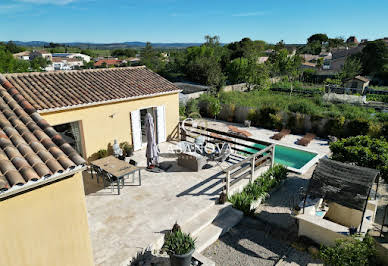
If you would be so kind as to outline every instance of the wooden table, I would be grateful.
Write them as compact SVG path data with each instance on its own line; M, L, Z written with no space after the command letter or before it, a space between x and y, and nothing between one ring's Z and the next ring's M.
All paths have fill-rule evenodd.
M132 165L124 161L120 160L115 157L111 155L112 156L105 157L92 162L91 163L93 167L98 167L115 177L116 177L117 181L118 193L120 196L120 187L119 180L125 176L135 172L138 171L139 175L139 184L141 187L141 168Z

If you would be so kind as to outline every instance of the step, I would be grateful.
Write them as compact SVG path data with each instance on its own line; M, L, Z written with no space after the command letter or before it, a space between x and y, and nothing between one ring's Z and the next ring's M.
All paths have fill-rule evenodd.
M202 230L210 224L218 217L221 215L230 208L232 208L232 205L230 203L226 203L222 205L220 204L216 204L201 213L183 225L182 226L182 231L188 233L189 233L194 237L196 237L201 230Z
M240 211L233 208L228 208L210 224L206 226L203 230L200 231L196 237L196 252L200 253L208 247L218 240L218 238L230 230L234 226L238 224L243 217L243 213Z

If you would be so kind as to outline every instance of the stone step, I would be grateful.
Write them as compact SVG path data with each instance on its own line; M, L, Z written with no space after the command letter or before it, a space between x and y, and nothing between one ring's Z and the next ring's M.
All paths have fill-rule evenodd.
M182 226L182 231L188 233L190 233L193 237L197 236L199 232L209 225L218 217L224 213L230 208L232 208L232 205L230 203L226 203L222 205L220 204L216 204L201 213L183 225Z
M197 234L196 239L196 252L200 253L215 242L221 236L230 230L234 226L239 223L243 216L242 212L233 208L228 208L224 212L215 219L212 223L208 225Z

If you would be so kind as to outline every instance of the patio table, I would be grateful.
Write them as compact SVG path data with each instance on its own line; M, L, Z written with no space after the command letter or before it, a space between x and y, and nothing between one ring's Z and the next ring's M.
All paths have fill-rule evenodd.
M116 177L117 181L118 193L120 196L120 187L119 180L125 176L135 172L138 171L139 175L139 186L141 186L141 168L130 164L124 161L120 160L115 157L111 155L107 157L96 160L92 162L91 161L92 166L101 168L103 170L115 177Z

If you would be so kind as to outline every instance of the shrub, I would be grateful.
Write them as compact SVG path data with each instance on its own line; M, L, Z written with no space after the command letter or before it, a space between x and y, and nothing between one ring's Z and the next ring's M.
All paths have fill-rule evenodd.
M181 119L187 118L186 117L186 105L185 105L181 103L179 105L179 115Z
M164 238L164 243L162 249L163 252L167 252L169 254L181 255L185 254L189 252L195 248L195 241L190 235L190 234L183 233L180 229L166 233L165 237Z
M186 104L186 109L185 111L186 117L188 116L192 117L196 115L199 115L200 111L199 105L199 101L196 99L190 99Z
M298 113L313 115L317 113L316 109L317 109L315 104L313 102L309 101L299 101L301 102L297 102L291 105L290 105L288 109L293 112Z
M100 159L108 156L108 151L105 149L101 149L97 152L97 156L99 160Z
M337 239L334 247L322 247L320 251L320 257L326 264L336 266L348 266L355 265L359 266L366 265L376 265L376 250L373 238L367 235L362 241L354 238L346 239Z
M273 127L271 115L276 115L276 114L278 111L278 109L271 106L265 106L259 110L259 113L257 118L258 120L258 124L262 127L271 128Z
M343 162L354 163L359 166L372 168L380 171L380 174L385 181L388 182L388 141L382 138L380 139L372 138L368 136L357 136L343 139L336 142L330 143L330 149L332 152L332 159L337 160Z
M245 192L244 191L242 192L233 194L229 199L233 206L235 208L242 211L246 216L250 216L253 215L253 210L251 210L250 205L253 201L253 197Z
M282 122L282 117L280 113L279 112L275 114L269 114L270 118L270 123L271 121L272 128L278 129L278 130L282 129L283 125Z
M349 121L346 126L347 132L347 136L352 136L365 135L368 133L369 125L369 121L362 119L355 119Z
M208 107L208 112L212 117L216 118L218 114L219 114L221 110L221 106L220 102L218 98L209 98Z
M243 190L242 192L232 195L228 200L234 205L232 206L242 211L245 215L249 216L253 215L254 211L250 207L252 202L257 200L261 198L265 199L268 195L268 192L274 187L282 180L287 178L288 169L282 165L276 165L264 173L252 183L248 184Z
M280 164L275 164L272 168L267 171L264 175L268 175L271 176L277 180L285 180L287 177L288 171L287 167L284 166Z

